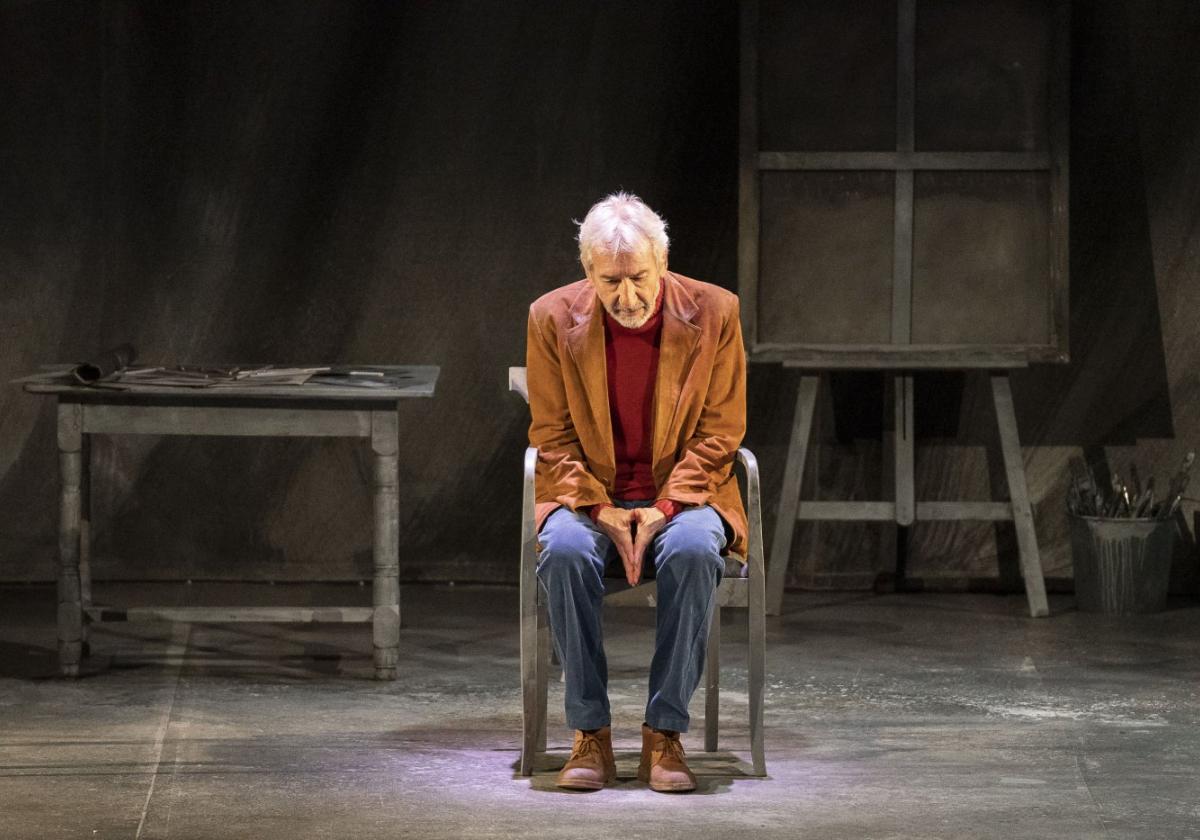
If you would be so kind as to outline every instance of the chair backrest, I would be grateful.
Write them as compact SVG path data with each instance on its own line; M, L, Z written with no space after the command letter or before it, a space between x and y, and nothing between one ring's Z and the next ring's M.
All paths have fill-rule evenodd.
M527 369L522 366L518 367L509 367L509 390L519 393L528 405L529 400L527 382Z

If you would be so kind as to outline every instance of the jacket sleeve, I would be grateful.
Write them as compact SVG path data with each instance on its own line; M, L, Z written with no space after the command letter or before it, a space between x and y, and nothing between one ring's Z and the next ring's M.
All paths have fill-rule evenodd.
M581 507L609 502L610 498L602 483L588 470L576 429L571 418L557 345L545 336L531 306L527 330L527 384L531 417L528 442L539 450L535 486L537 502L557 502L574 511Z
M746 421L746 359L740 324L739 303L735 300L722 327L708 389L695 433L685 444L675 465L657 495L659 499L670 499L689 505L703 505L708 503L716 489L730 477L738 448L744 436Z

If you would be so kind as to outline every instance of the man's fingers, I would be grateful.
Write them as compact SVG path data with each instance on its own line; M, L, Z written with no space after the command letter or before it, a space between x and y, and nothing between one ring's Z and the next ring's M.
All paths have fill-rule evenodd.
M635 537L634 527L640 523L635 510L623 524L605 523L604 529L610 538L622 561L628 583L634 587L640 580L645 552L654 535L649 531L644 532L639 526Z
M628 579L631 573L633 550L632 542L627 532L620 532L612 536L612 541L620 557Z
M635 561L640 565L647 547L648 541L643 539L640 533L638 537L634 542L633 547L633 556Z
M627 571L631 568L634 562L634 551L632 545L628 545L617 548L623 564Z
M619 551L624 551L627 555L631 554L633 548L634 542L631 536L628 532L621 532L616 540L614 541L617 546Z
M622 544L618 545L618 550L621 555L624 567L626 572L627 582L632 586L636 585L640 578L640 573L641 565L635 542L627 539Z
M637 576L640 579L641 572L644 562L645 553L653 536L643 537L644 532L640 532L634 543L632 549L632 554L633 564L636 570Z

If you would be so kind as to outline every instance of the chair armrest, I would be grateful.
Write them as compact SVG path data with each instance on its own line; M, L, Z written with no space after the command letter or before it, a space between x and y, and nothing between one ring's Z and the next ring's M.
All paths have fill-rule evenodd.
M525 449L522 498L523 502L522 523L522 541L521 562L523 574L532 574L536 564L536 543L535 482L538 451L536 447L530 446Z
M531 501L533 497L534 485L536 473L536 466L538 458L538 449L533 446L528 446L525 451L524 456L523 487L528 494Z
M737 459L742 464L747 476L748 483L753 482L757 489L759 482L759 470L756 456L748 449L744 447L740 447L737 451Z
M737 450L737 459L743 467L746 477L746 503L749 532L749 548L746 559L751 575L760 576L765 569L765 558L763 548L761 517L762 506L761 498L760 474L756 456L748 448L742 447Z
M530 446L525 449L523 468L523 518L532 522L534 518L536 465L538 461L538 448Z

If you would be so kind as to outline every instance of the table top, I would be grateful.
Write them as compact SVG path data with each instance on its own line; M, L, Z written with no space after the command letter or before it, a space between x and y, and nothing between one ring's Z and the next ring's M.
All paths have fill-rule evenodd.
M23 384L26 392L37 394L53 394L62 398L125 402L132 402L167 397L178 403L180 397L195 403L269 399L283 401L355 401L386 402L404 398L433 397L441 367L433 365L363 365L373 370L386 371L389 377L401 379L404 383L396 387L379 387L326 384L312 381L299 385L227 385L203 387L138 385L121 387L120 383L84 386L62 378L75 364L42 365L39 373L11 381Z

